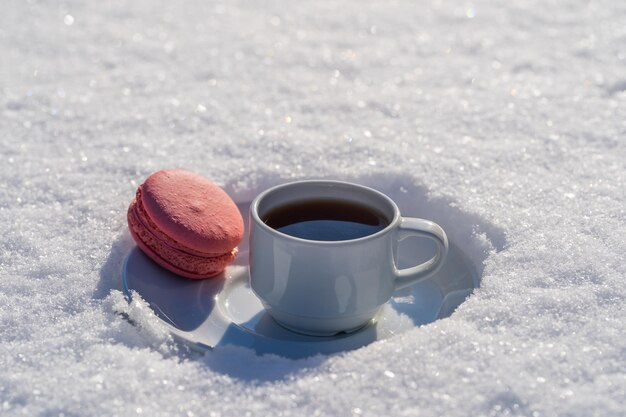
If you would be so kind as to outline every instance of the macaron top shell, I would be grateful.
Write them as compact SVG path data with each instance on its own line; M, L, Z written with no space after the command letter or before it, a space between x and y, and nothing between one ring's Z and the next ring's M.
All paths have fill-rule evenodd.
M139 188L138 196L140 196L142 205L151 220L161 231L181 245L208 255L219 255L230 251L240 243L244 232L243 220L237 207L225 191L209 180L197 174L182 169L161 170L151 175Z

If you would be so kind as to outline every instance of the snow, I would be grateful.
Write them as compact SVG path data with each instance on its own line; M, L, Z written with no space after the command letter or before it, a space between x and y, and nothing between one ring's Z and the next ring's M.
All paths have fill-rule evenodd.
M439 1L306 2L110 1L8 1L0 18L0 235L0 411L2 415L83 416L91 415L284 416L418 416L620 416L626 414L626 268L624 264L626 213L626 2L604 1L443 2ZM434 219L464 249L481 274L480 287L450 316L349 353L292 360L228 346L199 357L173 342L141 299L128 306L119 291L118 272L121 260L132 246L124 214L138 184L152 172L166 167L185 167L217 181L241 204L269 186L297 178L333 178L369 184L398 199L404 213Z

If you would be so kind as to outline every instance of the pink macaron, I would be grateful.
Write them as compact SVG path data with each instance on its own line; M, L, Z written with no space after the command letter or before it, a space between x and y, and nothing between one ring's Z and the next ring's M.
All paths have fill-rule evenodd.
M160 170L147 178L145 182L139 186L135 198L129 206L128 215L128 223L131 234L137 244L150 258L163 267L184 277L196 279L208 278L220 274L234 259L237 254L237 247L244 234L243 220L237 206L224 190L209 180L197 174L181 169Z

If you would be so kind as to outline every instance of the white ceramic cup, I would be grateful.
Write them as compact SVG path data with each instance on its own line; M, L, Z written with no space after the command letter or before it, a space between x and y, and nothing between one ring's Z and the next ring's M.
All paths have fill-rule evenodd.
M428 220L401 217L398 207L389 197L371 188L346 182L321 180L312 180L288 183L271 188L257 196L252 203L250 213L250 285L269 313L278 323L289 329L306 334L325 336L354 331L368 323L391 297L395 290L414 284L433 275L441 265L448 251L448 238L440 226ZM334 199L365 205L384 215L390 223L382 230L358 239L334 241L319 241L303 239L282 233L265 224L263 220L267 213L280 206L297 202L317 199ZM413 267L399 270L396 264L398 243L409 235L432 239L437 244L437 254L428 261Z

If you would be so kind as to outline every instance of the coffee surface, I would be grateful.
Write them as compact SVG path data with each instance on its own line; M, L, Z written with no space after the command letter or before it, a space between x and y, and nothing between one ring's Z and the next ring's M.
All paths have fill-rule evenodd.
M322 241L337 241L357 239L373 234L387 227L389 221L383 214L372 208L361 204L348 201L329 199L311 199L283 205L271 210L263 216L263 220L268 226L285 234L304 239Z

